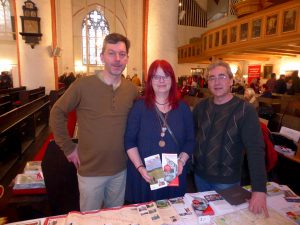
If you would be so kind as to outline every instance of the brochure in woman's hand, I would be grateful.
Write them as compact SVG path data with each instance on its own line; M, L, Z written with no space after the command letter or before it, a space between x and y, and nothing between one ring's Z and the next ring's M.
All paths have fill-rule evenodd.
M154 190L168 186L179 186L178 177L176 176L177 172L177 154L164 154L163 152L162 157L162 162L159 154L153 155L148 157L144 159L145 161L146 168L148 173L153 179L151 183L150 184L150 190Z
M145 161L146 170L147 170L149 176L150 176L153 178L151 183L150 184L150 189L153 190L154 190L165 187L169 184L165 181L164 177L164 173L162 167L161 159L159 154L157 154L148 157L144 159Z
M177 154L171 154L163 153L162 156L162 166L164 173L165 179L168 183L168 186L179 186L179 180L177 175L178 167L178 159Z

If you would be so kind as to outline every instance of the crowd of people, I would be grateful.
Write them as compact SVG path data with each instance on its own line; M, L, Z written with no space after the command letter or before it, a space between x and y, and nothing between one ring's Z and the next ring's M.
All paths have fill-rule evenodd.
M248 88L252 88L255 93L260 95L263 97L272 97L272 93L278 94L282 94L293 95L297 93L300 93L300 80L298 76L298 71L294 71L290 76L283 75L283 74L279 76L279 77L276 81L276 75L275 73L271 73L270 77L265 83L261 85L260 83L260 79L256 78L252 79L249 85L244 83L243 84L239 83L235 83L233 87L232 91L238 94L244 94L244 91Z
M276 74L274 73L271 74L269 79L264 84L260 84L260 79L256 78L252 79L249 84L244 81L233 79L234 82L231 89L232 92L240 95L244 95L246 90L250 88L253 90L256 95L260 95L263 97L267 97L271 98L273 93L278 94L282 94L293 95L300 92L300 80L297 71L294 71L290 76L282 75L276 80ZM207 88L207 79L203 76L183 76L178 79L178 90L181 96L182 97L186 95L192 96L201 97L200 88Z
M198 97L201 97L200 90L198 89L203 88L207 88L207 80L204 75L197 76L199 75L196 75L192 76L183 76L178 79L178 90L179 92L181 97L185 96L186 95Z
M64 73L60 76L59 76L58 80L60 84L62 84L65 89L67 89L76 79L77 77L78 79L78 75L75 76L73 72L66 72Z
M182 79L182 86L178 89L174 71L170 63L165 60L157 59L150 65L145 90L145 95L141 97L135 84L130 80L121 78L127 63L130 44L129 40L121 34L113 33L105 37L100 57L104 64L104 70L82 79L78 79L68 88L63 96L56 102L51 111L50 124L56 141L66 156L77 168L80 197L80 210L85 211L103 208L122 206L124 202L135 203L183 196L187 188L186 177L189 163L193 157L192 168L197 191L221 190L241 183L242 164L245 153L247 154L252 186L252 195L249 201L249 210L255 214L263 213L268 217L268 211L266 203L266 184L267 178L264 154L264 142L257 112L249 102L237 97L232 93L233 75L228 64L222 61L216 61L210 64L207 71L207 79L191 80ZM169 186L152 191L149 184L154 181L154 177L150 176L145 165L145 158L158 154L161 158L163 153L177 154L177 165L176 174L179 179L179 186ZM178 96L178 91L182 94L189 94L193 91L188 85L196 87L207 87L213 95L198 103L192 111L186 103ZM77 144L68 136L67 127L63 125L67 118L68 113L76 109L79 131Z

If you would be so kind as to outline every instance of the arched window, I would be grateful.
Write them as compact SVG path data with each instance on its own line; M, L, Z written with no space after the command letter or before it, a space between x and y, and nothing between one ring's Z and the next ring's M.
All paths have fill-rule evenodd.
M103 41L105 37L105 36L109 34L109 26L104 16L100 11L94 10L89 13L84 19L82 23L82 40L83 64L102 65L101 58L100 60L100 55L102 48ZM87 57L87 53L88 55L90 57Z
M3 40L13 40L13 38L12 31L13 33L12 26L12 21L11 17L10 4L9 0L0 0L0 39Z

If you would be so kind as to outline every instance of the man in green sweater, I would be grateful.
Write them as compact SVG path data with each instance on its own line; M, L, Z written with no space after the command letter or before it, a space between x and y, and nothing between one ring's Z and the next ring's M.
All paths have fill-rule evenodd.
M208 87L213 96L202 101L193 110L194 117L196 138L196 147L194 153L194 161L195 183L198 191L220 190L228 188L234 185L240 184L242 163L244 158L244 153L246 150L251 179L252 191L252 196L249 202L249 210L256 214L263 212L268 216L268 212L266 204L266 174L264 156L264 143L258 117L254 107L245 101L234 96L231 92L231 87L233 84L233 75L228 64L222 61L216 61L208 67Z
M126 174L126 154L124 148L123 139L128 113L133 104L134 99L139 95L135 85L125 79L122 79L121 75L128 61L128 54L130 43L128 39L121 34L113 33L105 36L101 55L101 59L104 63L104 70L99 72L94 75L78 79L68 88L63 96L56 102L51 111L50 118L50 125L53 131L56 143L60 146L69 161L75 164L78 171L78 178L80 197L80 211L87 211L99 209L103 207L107 208L119 206L123 205L124 201ZM67 132L67 114L76 109L78 128L78 145L73 143Z

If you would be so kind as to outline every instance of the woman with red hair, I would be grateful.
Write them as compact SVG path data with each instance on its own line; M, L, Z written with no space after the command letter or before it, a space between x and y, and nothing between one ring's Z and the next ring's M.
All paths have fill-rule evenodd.
M166 60L156 60L150 65L144 98L137 100L129 113L125 135L125 148L129 157L127 169L127 179L125 200L130 203L139 203L154 200L165 199L182 196L186 193L186 163L192 153L194 146L194 131L192 114L188 106L179 97L177 93L177 86L174 72L172 67ZM154 190L150 190L150 183L155 181L148 173L145 167L145 158L151 156L159 154L161 159L162 153L177 154L176 169L179 180L179 185L175 186L171 186L173 180L167 178L165 173L165 179L169 184L169 186Z

